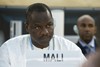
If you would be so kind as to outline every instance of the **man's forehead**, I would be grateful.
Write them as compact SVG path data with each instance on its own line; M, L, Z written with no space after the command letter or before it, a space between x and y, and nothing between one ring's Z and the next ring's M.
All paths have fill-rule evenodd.
M37 25L42 24L54 23L53 22L53 20L46 20L42 21L38 20L37 21L33 21L33 24Z
M44 20L46 19L43 20L35 20L37 19L33 20L32 19L31 24L36 25L41 25L42 24L43 25L51 23L53 23L53 20L51 19L46 20L48 19Z
M95 25L95 22L93 20L85 18L86 19L79 20L77 24L87 24L85 25L90 24Z
M52 18L51 15L46 12L33 12L31 15L31 19L35 21L38 20L48 20Z
M87 20L82 21L78 22L78 24L82 24L89 25L95 25L95 23L91 21Z

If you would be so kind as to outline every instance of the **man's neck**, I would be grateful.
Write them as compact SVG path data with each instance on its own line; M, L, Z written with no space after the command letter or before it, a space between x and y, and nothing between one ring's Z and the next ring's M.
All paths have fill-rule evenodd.
M40 44L36 42L32 42L34 46L41 49L45 48L49 46L49 44Z

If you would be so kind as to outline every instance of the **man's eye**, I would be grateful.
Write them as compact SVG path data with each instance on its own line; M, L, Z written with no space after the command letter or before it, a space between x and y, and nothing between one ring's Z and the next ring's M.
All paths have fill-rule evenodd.
M47 27L48 28L53 26L53 24L48 24Z
M52 25L47 25L47 29L48 28Z
M90 24L87 26L92 27L93 27L93 24Z
M82 24L81 27L86 27L86 25L84 24Z
M37 26L34 28L37 30L40 28Z

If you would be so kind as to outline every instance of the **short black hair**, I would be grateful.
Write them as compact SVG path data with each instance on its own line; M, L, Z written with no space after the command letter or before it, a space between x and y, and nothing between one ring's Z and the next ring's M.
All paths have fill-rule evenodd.
M47 9L50 14L52 18L52 14L50 9L46 4L40 3L36 3L31 5L27 8L26 13L26 22L28 22L31 14L33 13L31 12L47 12Z

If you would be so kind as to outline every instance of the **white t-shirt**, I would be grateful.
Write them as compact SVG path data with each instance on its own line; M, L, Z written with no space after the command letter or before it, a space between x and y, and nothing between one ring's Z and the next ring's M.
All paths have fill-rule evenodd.
M80 54L82 62L85 60L86 60L86 59L82 53L79 47L75 46L77 45L72 42L62 37L57 37L59 36L54 35L49 44L49 47L42 49L36 48L38 47L33 46L30 40L31 38L29 34L27 35L23 35L12 38L7 41L1 46L0 51L0 67L26 67L25 64L24 60L25 61L26 60L25 55L28 49L29 50L41 50L39 51L43 50L41 51L46 50L57 50L72 51L79 51L78 55L79 54Z

